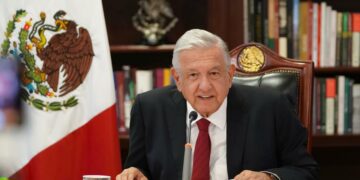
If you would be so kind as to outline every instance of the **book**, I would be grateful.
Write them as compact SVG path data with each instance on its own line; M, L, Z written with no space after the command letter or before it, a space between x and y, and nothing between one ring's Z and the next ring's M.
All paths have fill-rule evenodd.
M130 116L131 112L132 104L135 98L135 85L136 81L134 75L134 69L135 68L131 69L130 66L125 65L127 66L123 66L124 76L124 82L125 80L124 87L124 116L125 126L128 130L130 126Z
M254 33L255 31L255 42L259 42L260 43L264 42L264 27L263 14L265 10L263 9L264 7L263 5L264 1L268 1L266 0L255 0L255 19L254 21L255 29Z
M326 115L325 113L326 120L326 127L325 131L327 135L333 135L335 131L335 106L336 88L336 79L334 78L326 78Z
M288 39L287 37L288 33L287 24L288 26L287 19L287 0L279 0L279 55L284 57L288 57L288 47L287 43Z
M320 67L321 61L320 63L321 59L321 53L322 49L321 51L322 46L321 41L323 35L322 32L323 24L322 26L322 21L323 13L322 15L323 8L322 10L322 6L319 2L318 6L318 10L317 27L318 27L317 30L317 40L316 38L317 44L317 61L316 59L317 65L316 63L315 67Z
M353 91L352 95L353 103L353 112L352 116L353 124L353 134L360 134L360 84L353 84L352 91Z
M352 113L352 85L353 81L349 78L345 78L345 86L344 103L344 133L347 134L351 134L352 132Z
M316 82L315 86L316 92L315 99L316 97L315 103L316 101L315 108L315 116L316 120L314 120L316 123L316 130L315 134L325 134L326 126L326 78L320 77L322 78L316 78Z
M349 11L348 16L348 32L347 36L348 40L348 47L347 52L348 56L347 54L346 65L347 67L351 67L352 61L351 63L352 59L352 30L353 32L352 27L353 29L352 24L352 17L353 17Z
M322 78L321 80L320 78L320 132L321 134L325 134L326 130L326 108L327 110L326 101L326 78Z
M323 49L321 61L322 64L321 67L330 67L330 62L331 56L330 58L331 52L331 37L332 39L331 32L331 15L332 9L330 6L326 5L325 8L325 16L323 20L324 20L324 32L322 40L322 45Z
M290 58L294 58L293 49L294 40L293 27L293 2L294 1L290 0L288 1L287 2L287 36L288 40L287 41L287 56Z
M307 56L308 54L307 60L312 60L312 52L313 46L312 48L313 42L313 38L312 40L313 33L312 28L313 30L313 21L312 23L313 17L313 4L312 0L307 0L308 6L308 22L307 29L308 27L307 34Z
M340 66L347 66L347 61L349 54L348 55L349 43L349 27L348 23L349 19L349 14L348 12L344 12L343 14L342 12L342 31L341 53Z
M320 30L319 38L320 36L319 49L320 53L319 58L319 66L317 67L325 67L326 53L327 44L326 42L328 38L326 35L327 31L327 6L326 2L321 2L320 7L321 11L320 24L321 22L320 26L319 24Z
M314 120L316 125L316 129L315 134L322 134L321 115L322 103L321 99L322 91L322 86L324 78L316 78L316 81L313 82L317 83L315 85L315 103L317 103L313 106L315 106L315 120Z
M164 68L163 71L163 79L164 77L163 84L164 82L163 86L167 86L171 84L172 84L171 75L170 68Z
M359 67L360 61L360 32L353 32L352 35L352 45L351 66L354 67Z
M351 66L354 67L359 67L360 65L360 13L352 13L352 34L352 57Z
M250 42L249 27L248 28L249 24L249 9L248 5L249 7L249 3L248 1L250 0L243 0L243 27L244 31L243 33L244 43L248 43Z
M317 112L318 114L317 108L318 100L317 96L318 96L317 90L318 90L317 86L318 82L318 78L314 78L313 83L313 90L312 97L313 95L312 102L313 100L312 105L312 131L315 135L317 132Z
M328 57L327 57L329 61L328 62L328 67L335 67L336 63L336 46L337 40L336 36L337 32L336 33L337 23L337 11L333 10L331 10L329 15L330 19L329 24L330 22L329 33L329 38L327 51Z
M138 94L146 92L153 89L153 71L151 70L137 70L136 73L136 94Z
M293 58L298 59L299 59L299 22L300 12L299 14L300 8L300 1L298 0L293 0L293 11L292 9L293 17L292 15L293 21L292 19L293 27L292 29L293 33L293 45L292 43Z
M318 65L318 45L317 41L318 37L318 12L319 8L318 7L318 3L313 3L312 14L312 43L311 48L312 46L311 58L314 63L314 66L317 67Z
M342 41L342 12L337 12L336 31L336 47L335 54L336 52L335 61L335 66L337 67L341 66L341 59L342 55L341 55L343 39Z
M300 13L299 20L299 42L298 46L299 54L299 59L303 60L307 60L308 56L308 29L309 19L308 14L309 16L308 10L309 12L308 2L303 1L301 2L300 3L300 10L299 15Z
M154 71L154 78L153 78L155 82L154 83L154 88L160 88L164 86L164 72L163 68L156 68Z
M345 133L344 122L345 105L344 107L345 99L345 76L341 75L337 77L337 93L338 91L337 100L337 134L342 135Z
M124 104L125 100L125 96L124 81L125 83L124 71L117 71L115 72L116 90L116 94L117 102L116 100L117 113L118 125L119 129L118 129L120 134L125 134L127 133L127 129L125 125L125 109Z
M275 18L276 20L275 11L275 0L268 0L268 5L267 9L268 17L267 23L268 21L267 33L267 42L265 42L266 45L273 50L275 50L275 29L277 28L275 24Z
M274 42L273 40L271 43L269 41L269 33L268 35L269 29L269 18L270 18L268 14L269 7L268 2L270 0L262 0L261 5L261 14L260 12L261 20L261 28L262 28L260 32L262 33L261 36L262 38L261 42L271 48L274 46L270 44ZM276 27L272 27L272 29L276 29Z
M255 0L248 0L248 9L247 7L248 11L248 34L249 38L248 40L249 42L254 41L255 41Z

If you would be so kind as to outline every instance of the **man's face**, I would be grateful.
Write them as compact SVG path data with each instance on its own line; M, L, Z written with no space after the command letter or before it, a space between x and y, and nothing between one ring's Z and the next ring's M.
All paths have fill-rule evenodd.
M215 46L210 48L197 48L188 50L184 50L179 53L179 63L180 67L177 73L173 67L172 70L172 74L176 82L178 90L181 91L186 100L191 104L194 109L204 117L208 117L218 109L227 95L232 83L232 79L236 68L232 65L227 70L223 54L220 48Z

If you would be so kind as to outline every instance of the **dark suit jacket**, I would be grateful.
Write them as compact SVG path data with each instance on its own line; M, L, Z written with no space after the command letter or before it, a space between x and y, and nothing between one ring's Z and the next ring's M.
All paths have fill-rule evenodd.
M283 96L268 90L234 84L229 91L227 109L227 165L229 178L233 178L243 170L268 171L275 173L283 180L290 179L315 179L317 174L317 164L307 152L306 147L306 129L302 127L294 112L290 110L288 102ZM181 179L184 149L186 141L186 101L180 92L178 92L175 86L171 86L150 91L137 96L131 113L130 140L129 154L124 167L137 167L150 179Z

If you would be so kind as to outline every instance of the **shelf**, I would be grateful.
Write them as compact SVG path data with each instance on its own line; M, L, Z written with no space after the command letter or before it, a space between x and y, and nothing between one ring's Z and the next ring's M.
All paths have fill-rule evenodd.
M112 59L114 70L120 70L123 65L129 65L135 67L139 69L152 69L160 67L171 67L172 61L172 55L175 45L171 44L165 44L157 46L135 45L111 45L110 47Z
M313 147L337 147L360 147L360 135L313 135Z
M327 75L325 76L334 75L360 75L360 67L324 67L322 68L315 68L314 71L315 75Z
M134 53L153 52L172 52L175 46L176 45L170 44L165 44L163 45L155 46L137 45L111 45L110 48L111 52L114 53Z
M334 8L333 9L344 12L359 12L360 2L360 1L352 0L341 0L343 1L335 0L326 0L327 4Z

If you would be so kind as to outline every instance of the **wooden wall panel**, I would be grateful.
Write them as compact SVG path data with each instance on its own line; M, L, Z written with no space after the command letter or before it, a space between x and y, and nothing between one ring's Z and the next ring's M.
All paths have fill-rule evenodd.
M132 24L132 20L131 19L135 14L139 8L137 0L103 0L103 4L109 39L111 45L132 45L141 43L142 35L140 32L136 31ZM179 20L173 29L167 34L166 43L168 44L172 44L187 30L194 28L198 28L207 29L208 0L183 0L179 1L175 0L169 0L170 5L172 8L175 15Z

